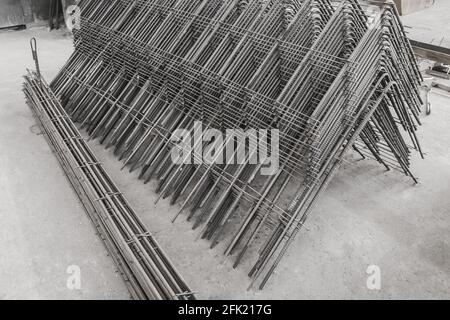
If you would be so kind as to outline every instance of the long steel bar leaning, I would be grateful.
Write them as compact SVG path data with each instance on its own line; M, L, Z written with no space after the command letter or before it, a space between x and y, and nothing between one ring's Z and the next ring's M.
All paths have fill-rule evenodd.
M48 142L53 149L67 177L79 198L124 279L133 298L138 299L191 300L196 298L161 248L138 217L122 194L96 158L46 82L34 72L29 72L25 78L24 91L28 105L33 111Z
M130 0L100 1L83 0L81 4L82 15L81 30L75 30L75 52L51 85L72 118L108 148L112 148L130 171L140 170L139 178L146 182L156 178L160 198L170 198L172 204L180 203L181 207L174 220L187 210L187 220L193 220L194 228L201 227L199 236L211 241L211 248L226 240L225 255L235 255L235 267L250 253L257 259L248 275L261 280L260 289L264 286L350 149L365 158L373 158L387 169L398 169L417 182L410 168L411 151L422 152L416 132L420 124L419 115L422 103L418 88L422 80L395 7L392 3L369 1L345 0L338 3L327 0L151 0ZM250 140L259 138L250 129L279 130L279 169L272 175L261 175L262 164L253 164L253 154L248 153L240 164L202 163L202 154L195 152L211 145L213 141L202 141L193 146L194 154L184 165L172 163L171 152L176 144L172 138L177 129L185 129L196 135L206 129L215 129L225 133L227 129L242 129ZM227 146L238 142L236 137L227 137L217 150L221 153ZM378 9L376 16L368 16L374 7Z

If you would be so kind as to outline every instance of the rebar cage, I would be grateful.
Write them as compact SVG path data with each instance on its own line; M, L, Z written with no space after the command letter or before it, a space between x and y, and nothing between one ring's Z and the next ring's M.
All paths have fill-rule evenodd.
M363 4L355 0L346 0L338 3L327 0L127 0L96 1L84 0L81 4L81 29L74 31L75 52L51 84L68 113L93 139L97 138L117 155L131 171L140 169L140 178L147 182L156 177L159 195L181 205L179 213L188 211L188 220L194 220L194 228L201 227L200 237L211 240L211 248L226 239L225 254L235 256L236 267L249 252L257 259L249 274L262 289L350 149L365 157L372 157L388 169L395 168L416 180L409 168L411 151L415 150L422 154L416 134L422 101L418 89L422 79L395 7L392 3L369 1ZM225 131L229 129L278 129L280 165L275 174L266 176L259 173L264 164L253 164L249 153L242 164L203 163L194 157L190 164L175 164L170 157L175 143L171 137L177 129L186 129L193 133L210 128ZM222 149L236 140L230 138L223 141ZM211 143L202 141L198 147L204 147Z

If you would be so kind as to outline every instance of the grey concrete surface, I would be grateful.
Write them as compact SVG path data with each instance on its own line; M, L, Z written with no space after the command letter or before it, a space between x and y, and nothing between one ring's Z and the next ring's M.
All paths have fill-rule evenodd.
M434 4L430 7L424 10L407 15L401 18L406 28L408 35L408 37L414 40L448 48L450 48L450 0L434 0Z
M247 291L250 261L246 260L239 269L232 269L231 262L222 255L224 244L211 251L208 241L196 240L197 234L182 217L174 225L169 221L178 210L163 200L155 205L155 185L138 183L136 175L120 170L121 165L115 157L95 141L90 142L94 151L140 216L200 298L287 299L387 299L450 298L450 97L432 93L433 114L424 118L420 136L427 155L425 160L413 157L413 170L422 182L417 186L399 172L387 172L375 162L350 155L321 200L264 291ZM83 212L43 138L35 134L34 122L20 92L21 77L25 65L32 66L27 41L33 35L38 35L42 68L47 79L51 79L70 53L70 39L40 30L0 35L1 48L8 48L0 64L1 79L0 98L0 234L3 244L0 248L0 298L128 298L127 293ZM84 274L82 290L75 292L65 289L66 267L70 264L81 265ZM367 267L377 265L381 272L381 290L368 290L366 283L368 278Z

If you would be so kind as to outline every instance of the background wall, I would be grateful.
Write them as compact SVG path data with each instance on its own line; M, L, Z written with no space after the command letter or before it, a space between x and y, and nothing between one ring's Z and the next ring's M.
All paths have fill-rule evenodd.
M49 16L49 10L50 0L0 0L0 28L8 27L43 21L47 20ZM75 3L75 0L62 0L61 2L64 8Z
M19 1L15 0L0 0L0 28L8 27L18 25L29 23L33 21L33 18L30 6L28 0Z

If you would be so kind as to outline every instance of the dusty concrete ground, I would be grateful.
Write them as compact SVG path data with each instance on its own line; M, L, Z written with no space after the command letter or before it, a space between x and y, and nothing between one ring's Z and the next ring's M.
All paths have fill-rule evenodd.
M223 256L221 248L210 250L208 241L196 240L197 234L183 218L173 225L169 222L178 209L163 201L155 205L154 185L144 185L136 180L136 175L120 170L121 164L97 142L91 142L93 149L153 234L168 253L191 287L198 292L200 298L289 299L335 299L450 298L450 116L450 98L433 93L433 114L424 118L420 135L427 157L424 161L414 157L413 168L421 183L415 186L399 172L387 172L375 162L350 156L329 188L264 291L247 291L249 261L236 270L231 268L231 262ZM21 77L25 66L33 67L28 48L29 37L38 36L42 72L50 81L71 52L71 40L58 33L48 34L44 29L12 33L0 33L0 43L4 51L0 65L1 78L0 99L0 238L0 298L128 298L127 292L83 211L65 179L43 137L36 135L33 118L20 93ZM82 272L82 288L78 291L68 291L66 267L70 265L80 265ZM377 265L381 272L381 290L367 289L367 267Z
M434 5L429 8L407 15L402 17L402 21L406 27L407 32L409 37L414 40L439 46L450 48L450 24L448 23L450 14L450 1L446 0L435 0Z

